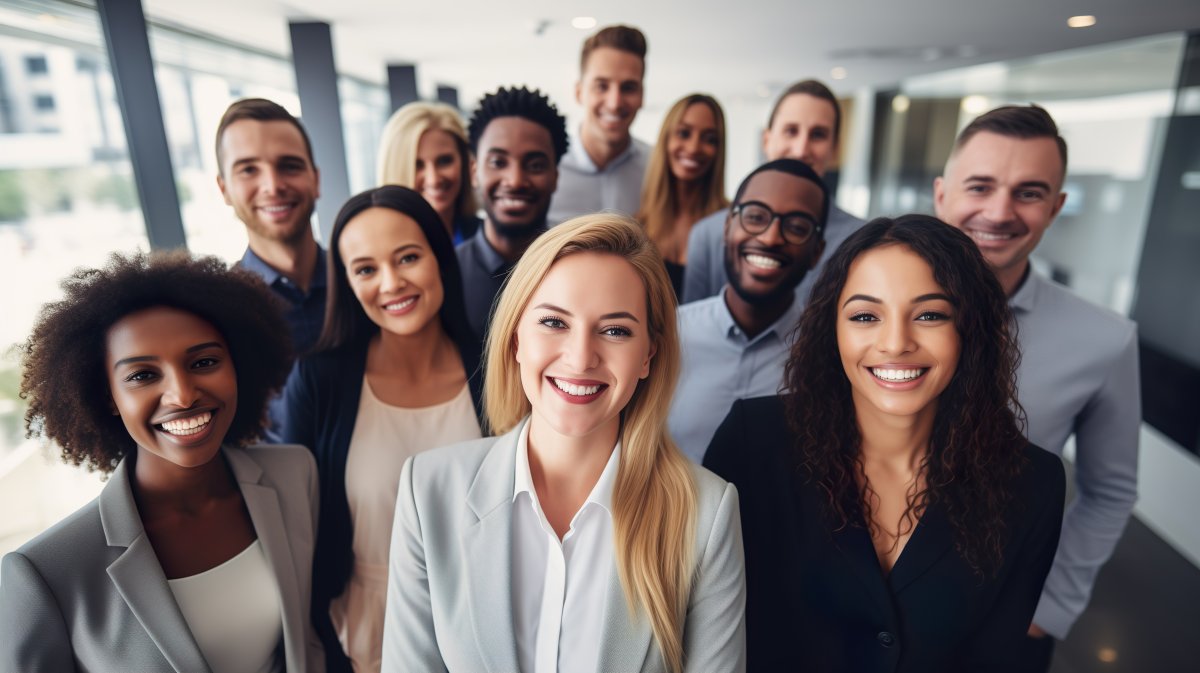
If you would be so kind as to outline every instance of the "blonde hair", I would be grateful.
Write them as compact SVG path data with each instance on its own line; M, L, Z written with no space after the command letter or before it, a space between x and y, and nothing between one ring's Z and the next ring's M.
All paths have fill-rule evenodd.
M640 209L637 218L645 227L650 239L661 248L672 232L677 217L690 208L696 220L728 206L724 185L726 133L723 110L715 98L705 94L693 93L675 102L665 117L654 149L649 160L643 185ZM717 152L709 173L702 184L695 204L678 203L675 187L677 180L670 169L668 154L669 138L681 121L687 109L694 104L704 104L710 108L715 119L717 139Z
M417 154L420 140L427 131L438 130L449 133L455 140L461 163L460 190L456 204L455 216L474 215L478 208L471 185L470 164L471 157L463 123L457 111L452 107L442 103L422 102L418 101L402 106L390 117L383 130L377 160L377 173L379 186L392 184L415 189L415 181Z
M613 495L614 542L618 572L630 610L636 617L640 607L649 617L652 629L669 671L683 670L683 625L692 584L692 563L695 528L696 491L689 463L667 434L666 421L680 366L674 292L657 249L635 221L619 215L603 213L577 217L544 233L526 251L506 281L495 309L485 348L484 406L493 431L498 434L511 430L533 410L521 386L519 366L514 357L514 338L524 309L554 263L567 256L583 252L609 253L627 261L642 280L646 290L648 328L654 351L648 378L641 380L622 414L620 437L622 450Z

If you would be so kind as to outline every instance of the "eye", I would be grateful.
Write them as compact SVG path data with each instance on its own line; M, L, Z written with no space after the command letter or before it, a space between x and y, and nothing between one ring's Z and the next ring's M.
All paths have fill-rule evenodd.
M218 358L210 356L200 358L191 364L194 369L206 369L214 367L220 364L220 360Z
M971 194L975 194L979 195L986 194L989 190L988 185L980 184L974 184L966 186L966 191Z
M691 134L690 129L684 128L678 128L676 131L676 137L682 140L687 140Z
M416 253L408 253L403 256L398 260L400 264L410 264L414 263L420 259L420 256Z
M1031 202L1041 200L1043 197L1043 193L1039 190L1022 190L1017 192L1016 197L1019 200L1025 202Z
M442 168L450 167L454 164L455 160L454 155L440 155L436 160L436 166Z
M559 318L553 316L550 316L539 319L538 324L554 330L567 329L567 324Z
M821 128L822 129L814 129L811 134L810 137L815 140L825 140L831 137L831 132L825 129Z
M501 157L489 157L485 164L486 167L492 169L502 169L507 165L507 161Z
M849 316L848 320L854 322L877 322L878 318L874 315L865 311L861 311Z
M375 267L368 265L364 265L355 268L352 272L353 275L363 277L369 276L375 272Z
M152 380L157 376L154 372L147 370L136 370L124 377L123 381L127 382L140 383L147 382Z
M943 312L930 310L931 311L925 311L919 314L916 318L917 321L931 322L936 321L945 321L950 319L949 315Z
M256 167L250 166L242 166L237 172L238 176L239 175L248 177L254 175L257 171Z
M706 144L715 147L718 145L718 139L716 133L707 133L702 136L702 141Z
M424 160L421 159L417 159L416 164L416 171L420 172L424 170Z
M641 89L640 84L636 82L626 82L621 85L621 92L627 94L634 94L638 93Z
M533 173L541 173L549 170L549 161L544 158L536 158L526 162L526 170L527 170Z
M621 326L610 326L602 329L601 332L604 336L621 338L622 337L628 337L632 336L632 332L628 328Z

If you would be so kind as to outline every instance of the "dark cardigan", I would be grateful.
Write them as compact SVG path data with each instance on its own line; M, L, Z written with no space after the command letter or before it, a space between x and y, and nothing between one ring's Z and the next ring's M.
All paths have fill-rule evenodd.
M330 602L342 593L353 568L352 536L353 531L345 485L345 466L358 412L367 356L367 341L316 354L300 359L292 370L283 393L284 417L280 423L282 442L307 446L316 459L320 481L320 509L318 534L313 565L312 622L325 645L328 673L351 670L349 661L343 652L328 614ZM479 349L458 345L473 402L482 428L482 374Z

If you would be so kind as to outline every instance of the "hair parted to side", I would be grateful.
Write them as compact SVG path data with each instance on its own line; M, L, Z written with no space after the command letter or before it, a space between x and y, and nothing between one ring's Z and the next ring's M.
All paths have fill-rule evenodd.
M784 376L788 419L797 440L798 462L825 495L827 510L836 529L864 521L873 530L869 483L863 478L859 430L850 385L840 358L837 339L838 304L853 262L871 249L897 245L908 248L929 263L936 281L952 299L961 351L954 376L939 398L928 451L920 468L927 486L909 497L904 517L913 520L930 504L941 503L954 530L956 550L974 571L985 575L1000 568L1006 537L1005 510L1012 498L1011 483L1023 467L1023 412L1016 398L1015 374L1019 359L1014 322L1004 292L974 243L967 235L929 215L906 215L895 219L877 218L849 237L826 263L798 325Z
M620 50L634 55L643 61L643 77L645 70L645 59L647 52L647 42L643 33L637 28L619 24L604 27L591 36L585 41L581 50L580 65L581 74L586 70L589 57L594 50L605 47Z
M651 154L643 184L640 209L637 218L645 227L650 239L661 248L670 236L676 220L687 209L695 222L709 214L727 207L729 203L725 196L725 166L726 126L722 108L715 98L705 94L695 93L684 97L675 103L665 117L655 146ZM676 187L677 179L671 171L668 153L668 142L689 107L696 104L709 106L715 119L718 143L717 152L708 174L702 179L703 183L694 204L679 203Z
M972 137L981 132L988 132L1007 137L1021 139L1049 138L1056 142L1062 164L1062 170L1065 175L1067 165L1068 153L1065 139L1060 134L1057 125L1051 116L1044 108L1032 103L1028 105L1007 105L996 108L979 116L971 122L958 134L951 155L951 160Z
M512 429L533 410L524 393L514 349L518 324L531 298L555 262L570 255L588 252L615 255L630 263L646 287L648 329L654 349L649 376L640 382L622 414L620 437L622 449L613 497L614 540L619 574L631 611L645 610L666 663L672 672L683 670L683 624L693 578L691 574L695 521L696 495L690 465L668 435L666 421L680 365L674 293L659 253L637 223L623 216L604 213L579 217L553 228L536 239L507 278L495 310L487 340L484 405L494 433L501 434Z
M556 164L568 150L569 142L565 119L546 95L535 89L529 89L522 86L513 88L500 87L495 93L485 95L480 101L468 124L468 136L471 153L477 155L480 139L489 124L496 118L513 116L522 118L544 127L550 135L554 147Z
M457 110L445 103L418 101L402 106L390 117L383 130L377 161L377 177L380 185L398 185L414 189L416 172L415 168L420 140L427 131L444 131L454 138L461 164L460 189L455 209L455 216L475 213L478 208L471 185L470 164L471 155L465 128Z
M210 323L225 338L236 373L238 403L224 443L242 445L258 436L266 424L266 401L284 384L291 365L291 346L279 301L256 273L235 267L230 269L216 257L191 258L184 250L165 253L123 255L114 253L102 269L79 269L62 282L64 299L44 305L28 340L21 347L23 373L19 395L30 403L25 413L26 437L42 436L59 444L64 461L108 473L136 446L119 416L112 414L106 363L108 330L127 315L153 307L168 307L188 312Z
M219 123L216 133L215 147L219 170L223 176L224 170L222 144L224 132L233 123L246 119L263 122L274 121L282 121L292 124L299 132L304 141L310 166L315 167L311 141L305 129L298 119L277 103L263 98L246 98L234 102L225 111Z
M767 128L773 127L778 110L784 101L792 95L803 94L829 102L833 106L834 114L833 138L835 146L839 144L842 119L842 115L840 105L835 95L826 85L816 79L807 79L792 84L780 94L772 108L769 118Z

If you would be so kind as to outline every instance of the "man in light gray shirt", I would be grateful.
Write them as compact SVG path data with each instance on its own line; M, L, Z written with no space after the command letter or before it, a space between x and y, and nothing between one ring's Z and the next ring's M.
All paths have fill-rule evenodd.
M841 125L841 112L837 99L825 85L815 80L805 80L789 86L777 100L769 118L767 129L763 133L763 150L768 160L787 158L797 159L807 164L822 178L836 154ZM720 211L700 220L693 228L689 236L682 300L685 303L716 295L726 282L722 261L723 257L725 213ZM852 233L865 223L831 204L825 238L827 257ZM822 259L796 290L801 306L805 305L812 286L822 267Z
M616 25L603 28L585 41L581 56L581 76L576 85L576 99L586 112L577 136L571 139L570 149L559 165L559 180L548 217L551 226L580 215L609 210L633 217L639 209L643 179L650 154L650 146L630 136L630 127L642 105L646 47L645 37L637 28Z
M720 294L680 307L678 318L681 353L681 373L668 420L673 439L688 457L700 465L712 437L736 400L775 394L780 387L794 329L803 308L794 290L822 255L829 202L827 188L814 170L801 161L783 158L758 167L740 184L733 206L725 214L723 268L728 282Z
M1136 500L1138 447L1141 414L1136 325L1124 317L1088 302L1034 271L1028 258L1066 201L1062 189L1068 151L1051 116L1038 106L1004 106L980 116L960 132L942 176L933 182L937 216L971 236L996 274L1015 314L1022 357L1018 374L1018 397L1028 416L1027 436L1032 443L1060 455L1069 436L1075 435L1074 475L1077 494L1065 513L1059 547L1027 638L1024 671L1048 671L1055 639L1063 639L1088 602L1096 576L1118 542Z

